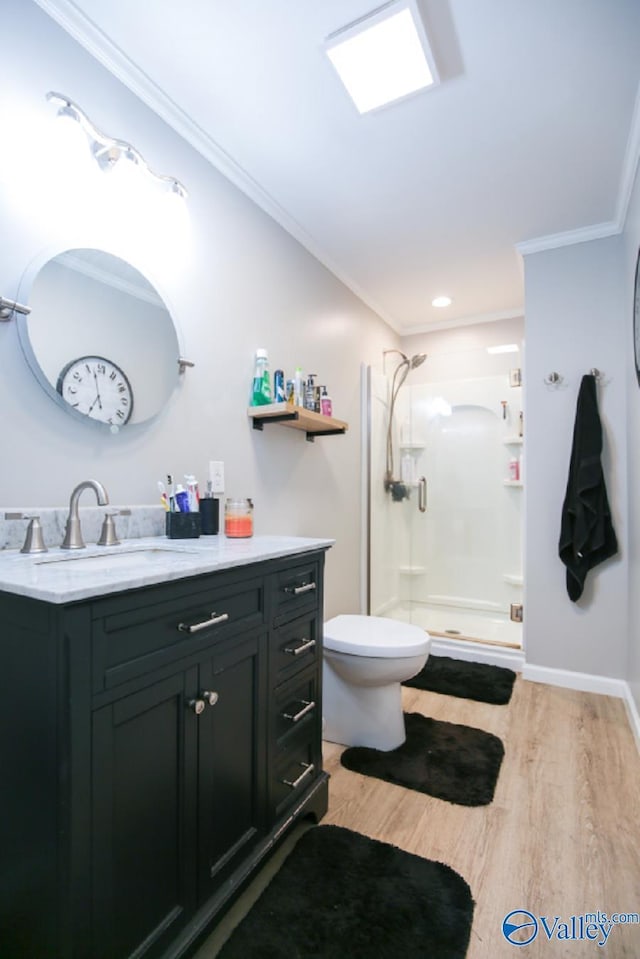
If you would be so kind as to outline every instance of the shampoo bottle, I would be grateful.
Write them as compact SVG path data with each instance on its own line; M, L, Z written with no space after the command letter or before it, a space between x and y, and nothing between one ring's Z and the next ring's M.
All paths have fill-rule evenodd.
M332 399L328 396L326 387L323 387L320 402L320 410L321 414L328 417L332 416Z

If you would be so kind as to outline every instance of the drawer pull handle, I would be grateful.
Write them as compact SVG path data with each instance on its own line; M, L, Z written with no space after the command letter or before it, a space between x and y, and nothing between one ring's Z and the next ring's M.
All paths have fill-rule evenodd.
M178 630L189 633L195 633L201 630L226 621L230 618L228 613L218 614L216 612L212 612L209 619L202 622L191 625L182 622L178 624Z
M311 775L314 771L314 764L300 763L303 768L303 771L296 780L292 781L286 779L282 780L283 784L288 786L292 789L296 789L307 776Z
M202 714L206 708L206 704L204 700L200 698L188 700L187 706L198 716Z
M290 586L284 588L284 591L295 596L303 594L316 589L316 582L311 582L296 587Z
M310 701L300 700L303 707L298 713L294 714L286 713L282 713L282 717L296 723L306 715L315 709L316 705L314 701Z
M294 647L285 647L284 652L290 655L297 656L315 647L316 643L315 639L307 640L303 639L300 646Z
M208 690L204 690L201 694L203 700L210 706L214 706L218 702L219 696L218 692Z

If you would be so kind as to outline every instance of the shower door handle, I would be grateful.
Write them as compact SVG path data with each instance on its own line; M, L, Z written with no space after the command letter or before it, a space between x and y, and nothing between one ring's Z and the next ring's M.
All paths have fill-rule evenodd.
M426 477L422 476L419 480L418 485L418 507L421 512L426 512L427 508L427 484Z

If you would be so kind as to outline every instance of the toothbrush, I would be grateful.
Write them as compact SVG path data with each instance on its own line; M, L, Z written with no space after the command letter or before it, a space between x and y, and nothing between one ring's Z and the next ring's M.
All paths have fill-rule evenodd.
M161 480L157 482L157 487L160 494L160 498L165 510L165 511L169 511L170 508L164 484Z
M169 503L170 511L173 512L175 511L175 501L173 483L173 479L172 474L167 474L167 479L169 498Z

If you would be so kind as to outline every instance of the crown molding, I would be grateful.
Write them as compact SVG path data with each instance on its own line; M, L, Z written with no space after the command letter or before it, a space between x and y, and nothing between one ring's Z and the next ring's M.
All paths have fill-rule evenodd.
M403 328L397 331L401 337L407 337L416 334L420 334L460 327L511 319L523 318L525 314L524 305L519 305L509 309L502 311L450 319L408 328Z
M586 227L531 239L516 244L516 249L522 256L608 237L620 233L622 229L616 220L597 224Z
M70 0L35 0L38 6L45 12L91 55L226 178L288 233L362 302L397 333L399 329L398 324L350 277L339 267L311 235L265 190L191 117L183 110L143 71L89 18Z

